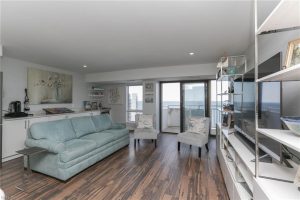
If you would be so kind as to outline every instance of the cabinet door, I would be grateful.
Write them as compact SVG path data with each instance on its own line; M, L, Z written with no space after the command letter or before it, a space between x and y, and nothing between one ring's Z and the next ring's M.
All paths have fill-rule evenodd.
M25 143L26 135L27 120L13 120L11 121L4 121L3 124L3 144L2 142L3 159L4 161L12 159L17 155L16 151L19 150L23 149L25 146L24 141Z

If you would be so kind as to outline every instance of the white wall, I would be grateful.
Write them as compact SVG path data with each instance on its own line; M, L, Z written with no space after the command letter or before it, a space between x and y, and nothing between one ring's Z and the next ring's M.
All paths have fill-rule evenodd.
M58 72L69 74L73 75L73 104L63 104L53 105L55 104L31 105L30 107L32 112L41 112L42 108L49 107L66 107L76 109L81 109L83 106L83 101L88 99L87 86L85 82L84 77L82 74L71 72L47 66L41 65L7 57L3 57L1 61L1 65L3 73L3 109L6 110L8 109L8 106L11 101L15 101L17 100L23 102L25 94L24 93L24 89L27 88L27 68L31 67L41 69ZM23 110L23 103L22 108Z
M174 66L162 67L157 67L141 69L124 70L120 71L107 72L88 74L85 76L86 82L112 82L121 81L136 80L159 79L168 78L187 77L187 78L196 76L203 77L215 77L216 71L216 63L209 63L205 64L185 65Z
M111 113L112 119L116 122L122 123L126 123L126 112L127 108L126 95L126 87L128 87L124 84L111 84L107 85L95 84L93 85L98 85L96 86L104 89L104 96L105 96L102 103L104 107L110 107L111 109ZM156 120L155 125L158 130L159 128L159 83L154 81L145 81L142 83L145 87L145 83L149 83L150 82L154 83L154 102L152 103L145 103L145 101L143 101L143 113L146 114L155 114L156 116ZM108 92L110 88L115 88L118 87L121 89L122 97L122 104L117 105L115 104L113 105L108 103Z
M144 81L143 84L144 88L143 89L144 94L143 109L143 113L146 114L151 114L155 115L155 120L154 125L157 130L159 130L159 122L160 116L159 103L159 82L153 81ZM154 87L154 91L153 96L154 100L153 103L146 103L145 100L145 84L147 83L153 83Z
M102 106L111 108L111 116L114 122L122 123L126 123L126 85L122 84L103 85L101 85L97 84L97 86L103 89L104 89L104 98L102 101ZM122 100L122 104L109 104L108 100L108 96L109 96L108 92L110 88L117 88L115 87L119 87L121 91Z

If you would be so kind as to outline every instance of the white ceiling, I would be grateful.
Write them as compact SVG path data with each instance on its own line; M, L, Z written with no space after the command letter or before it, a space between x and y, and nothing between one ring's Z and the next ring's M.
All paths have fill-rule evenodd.
M216 62L219 56L222 56L225 52L229 55L239 54L245 51L250 43L251 36L252 3L248 1L222 1L115 1L107 2L103 1L75 2L32 1L10 2L6 1L2 2L1 26L2 42L4 46L4 55L41 64L87 73L149 67ZM188 52L195 52L195 56L189 56ZM81 68L84 64L89 66L85 69Z

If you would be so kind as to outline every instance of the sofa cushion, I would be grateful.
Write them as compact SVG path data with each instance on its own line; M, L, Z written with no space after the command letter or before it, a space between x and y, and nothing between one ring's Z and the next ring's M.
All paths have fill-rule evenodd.
M84 155L90 152L95 149L96 149L96 144L94 141L88 140L78 139L75 139L65 142L65 151L61 153L60 154L60 160L63 162L68 162L74 159Z
M87 134L96 132L96 129L91 117L89 116L86 116L82 117L77 117L71 118L71 121L77 137L79 137L78 138Z
M110 133L102 132L97 132L99 133L94 133L86 135L82 137L81 138L85 140L95 141L94 142L96 143L96 147L98 148L115 140L114 136Z
M103 131L104 132L109 133L113 135L114 139L118 139L127 135L129 135L129 130L126 128L122 128L124 129L111 129Z
M92 116L93 121L97 130L97 132L102 132L100 131L106 130L110 128L111 128L112 124L112 122L110 116L111 115L105 114L100 114L102 115L98 115Z
M37 140L42 139L46 139L54 141L62 141L62 142L70 140L75 138L76 136L70 120L66 119L62 119L64 120L59 120L46 122L34 123L30 128L30 134L32 138Z

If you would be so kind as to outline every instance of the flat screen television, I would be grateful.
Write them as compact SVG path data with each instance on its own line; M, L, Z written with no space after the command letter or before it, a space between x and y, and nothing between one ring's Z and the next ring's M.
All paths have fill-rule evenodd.
M255 133L255 71L252 69L244 74L244 83L241 78L236 80L234 85L235 93L239 93L243 94L234 98L234 108L241 108L241 113L235 113L235 123L237 131L237 136L250 147L252 151L254 151ZM281 129L281 124L280 118L281 114L281 82L264 82L259 84L258 101L258 124L260 128ZM280 160L281 148L279 143L259 133L259 140L260 154L268 153L268 154L277 160ZM281 53L278 53L258 66L258 77L260 78L280 70L281 68Z

